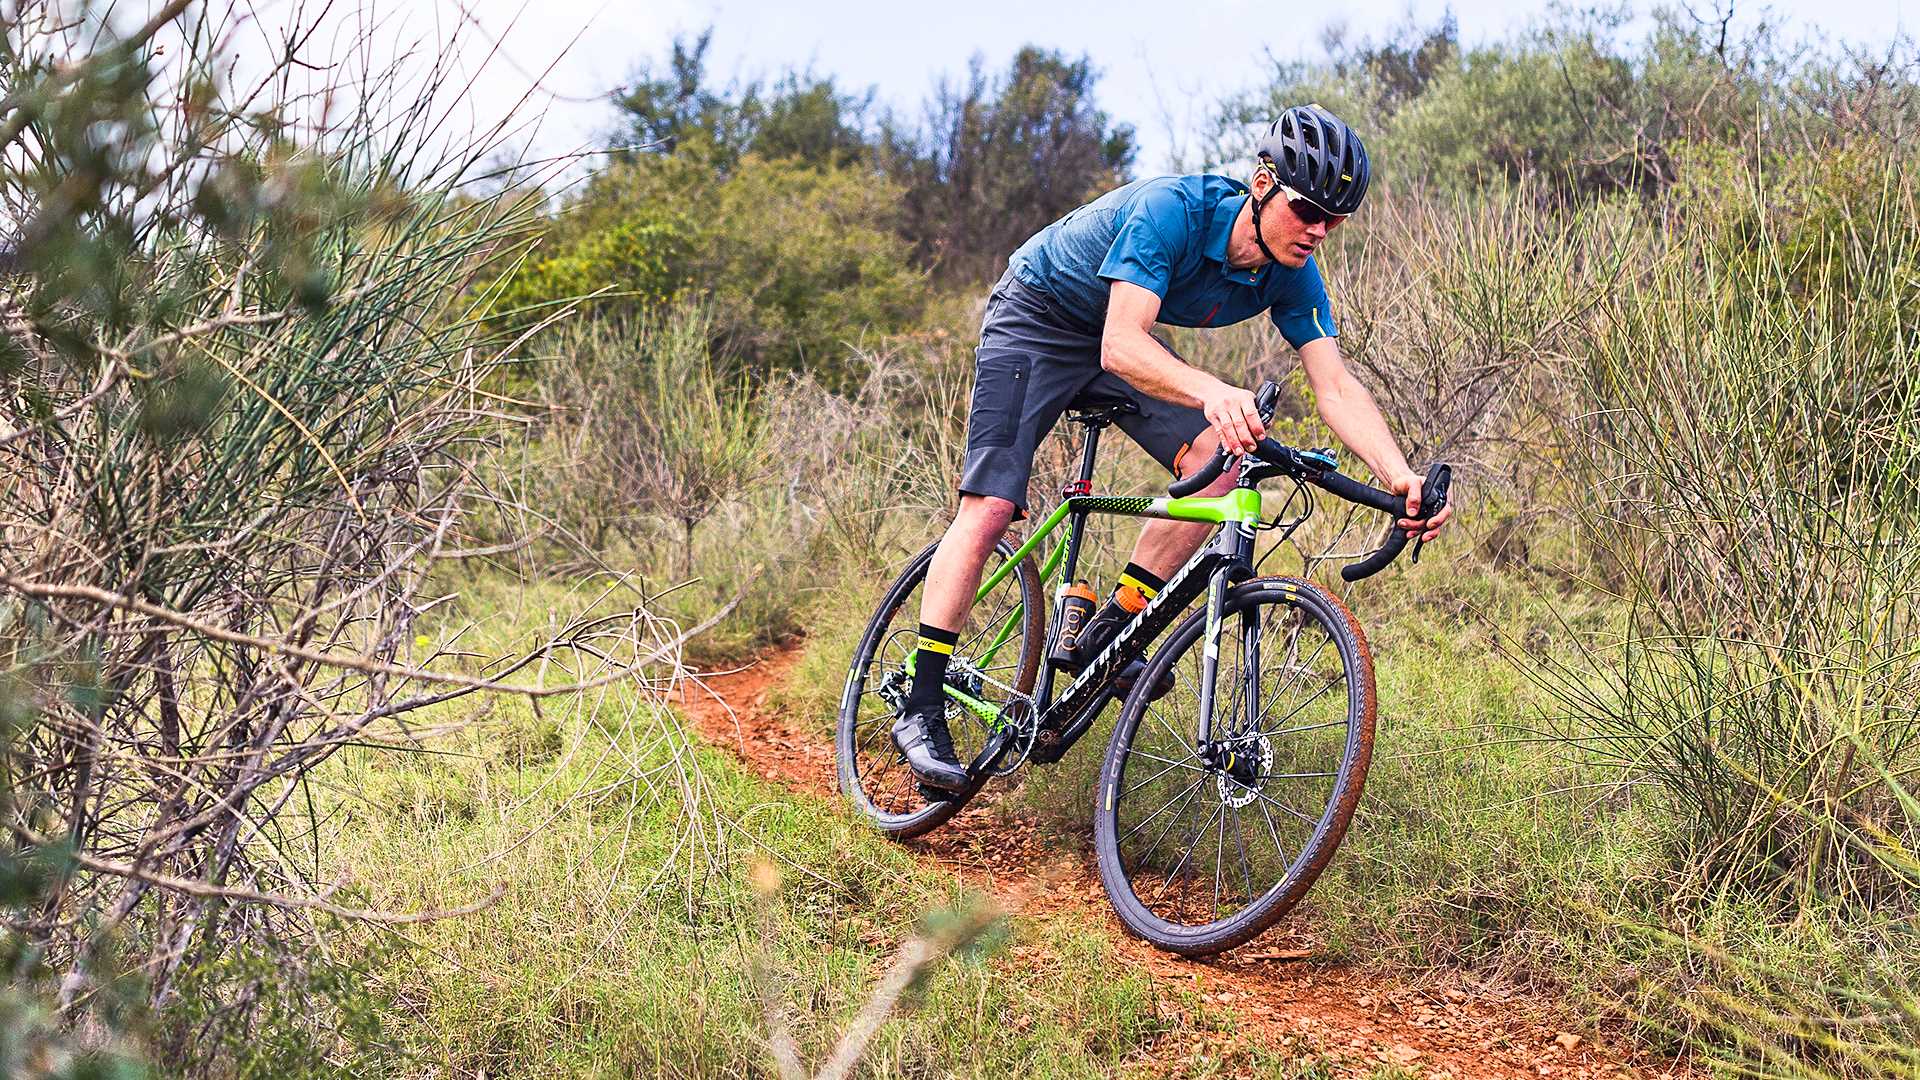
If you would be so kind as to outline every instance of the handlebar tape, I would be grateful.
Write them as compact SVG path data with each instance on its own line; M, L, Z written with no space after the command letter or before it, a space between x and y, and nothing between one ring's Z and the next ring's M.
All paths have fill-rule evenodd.
M1328 470L1310 482L1333 494L1348 501L1397 516L1404 516L1405 502L1403 497L1371 486L1340 473Z
M1178 498L1184 498L1198 493L1218 478L1232 457L1224 446L1219 446L1209 461L1193 473L1176 481L1169 486L1169 495ZM1261 418L1263 425L1270 424L1278 402L1280 389L1276 383L1270 380L1263 383L1255 394L1257 411Z
M1340 572L1344 581L1353 582L1375 574L1393 562L1401 553L1408 542L1408 535L1396 526L1391 531L1383 545L1363 560L1344 566Z
M1399 517L1404 514L1404 500L1400 497L1355 481L1336 473L1327 473L1317 483L1331 492ZM1375 574L1397 559L1411 538L1395 524L1379 549L1364 559L1343 567L1340 573L1344 581L1353 582ZM1439 513L1447 504L1451 480L1451 467L1444 463L1434 463L1430 467L1422 489L1422 512L1419 519L1424 521ZM1336 480L1346 487L1360 490L1350 494L1332 484L1328 480Z

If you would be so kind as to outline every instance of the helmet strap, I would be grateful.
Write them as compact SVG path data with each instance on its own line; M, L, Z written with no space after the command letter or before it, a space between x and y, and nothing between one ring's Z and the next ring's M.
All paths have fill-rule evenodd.
M1249 194L1256 245L1265 257L1271 262L1279 264L1280 260L1265 243L1261 226L1261 213L1265 203L1270 202L1278 190L1277 185L1271 189L1265 199Z

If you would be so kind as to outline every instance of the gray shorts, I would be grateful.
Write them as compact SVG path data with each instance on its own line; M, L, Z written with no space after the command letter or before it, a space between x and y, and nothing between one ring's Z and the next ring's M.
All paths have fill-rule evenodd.
M1182 452L1210 426L1200 410L1152 398L1100 367L1100 331L1075 324L1049 297L1007 273L996 286L988 301L978 349L960 493L1006 498L1024 515L1033 460L1038 446L1077 397L1090 391L1130 399L1141 411L1116 418L1127 435L1173 475Z

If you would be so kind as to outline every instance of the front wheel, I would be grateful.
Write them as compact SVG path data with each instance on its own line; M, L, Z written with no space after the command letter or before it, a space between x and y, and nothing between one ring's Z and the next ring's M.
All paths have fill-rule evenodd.
M1213 954L1246 942L1273 925L1301 900L1333 856L1357 806L1372 748L1377 703L1371 657L1360 627L1340 600L1310 581L1256 577L1229 590L1222 616L1211 745L1197 744L1207 612L1195 610L1170 634L1122 707L1096 788L1095 841L1102 882L1127 928L1161 949L1192 957ZM1161 701L1148 700L1151 689L1170 671L1176 685Z

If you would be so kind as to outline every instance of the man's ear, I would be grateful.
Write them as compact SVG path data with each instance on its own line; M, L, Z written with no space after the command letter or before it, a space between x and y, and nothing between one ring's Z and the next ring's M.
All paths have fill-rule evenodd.
M1263 165L1258 165L1249 181L1249 189L1255 198L1264 201L1275 182L1273 175L1270 170Z

